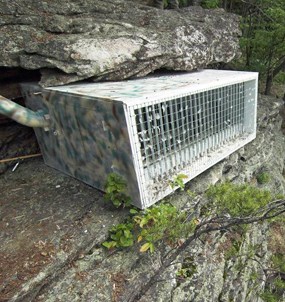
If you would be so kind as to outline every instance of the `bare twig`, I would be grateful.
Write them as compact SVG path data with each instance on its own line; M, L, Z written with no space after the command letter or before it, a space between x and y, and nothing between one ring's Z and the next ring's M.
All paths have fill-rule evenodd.
M26 155L12 158L4 159L0 160L0 163L10 162L13 161L18 160L31 158L35 157L39 157L43 155L41 153L37 153L37 154Z

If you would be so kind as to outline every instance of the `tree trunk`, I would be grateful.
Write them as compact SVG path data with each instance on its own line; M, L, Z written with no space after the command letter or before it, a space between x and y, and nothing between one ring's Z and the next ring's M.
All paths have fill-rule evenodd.
M271 93L272 86L273 80L273 75L271 71L270 70L267 74L266 81L265 91L264 94L266 95L270 95Z

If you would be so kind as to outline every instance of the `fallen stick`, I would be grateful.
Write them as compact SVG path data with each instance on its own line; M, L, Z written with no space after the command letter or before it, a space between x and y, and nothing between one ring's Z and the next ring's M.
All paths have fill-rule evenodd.
M37 153L37 154L26 155L12 158L4 159L0 160L0 163L3 163L12 161L24 159L36 157L42 156L42 154L41 153Z

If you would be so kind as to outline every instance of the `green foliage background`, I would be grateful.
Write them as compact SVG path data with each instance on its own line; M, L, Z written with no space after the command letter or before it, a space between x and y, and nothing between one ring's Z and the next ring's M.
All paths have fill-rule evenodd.
M272 86L274 82L280 85L285 85L285 0L202 0L201 5L205 8L223 8L229 12L237 14L241 16L241 25L242 35L240 42L242 53L242 57L234 62L233 68L243 70L256 71L260 73L260 79L264 84L264 94L271 94L272 90ZM285 93L284 87L281 93Z

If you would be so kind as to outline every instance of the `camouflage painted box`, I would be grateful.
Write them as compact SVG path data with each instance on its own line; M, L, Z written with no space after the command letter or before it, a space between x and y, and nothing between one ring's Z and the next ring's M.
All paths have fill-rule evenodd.
M36 133L46 164L101 190L103 190L108 175L112 172L119 174L127 181L129 194L134 204L140 208L146 208L174 191L169 184L178 175L182 173L187 175L185 183L255 138L256 130L257 73L211 70L205 70L194 73L181 73L171 76L155 76L120 82L84 83L43 89L33 83L22 87L28 107L34 110L42 109L50 115L51 125L49 131L35 129Z

